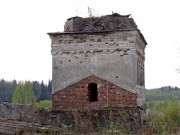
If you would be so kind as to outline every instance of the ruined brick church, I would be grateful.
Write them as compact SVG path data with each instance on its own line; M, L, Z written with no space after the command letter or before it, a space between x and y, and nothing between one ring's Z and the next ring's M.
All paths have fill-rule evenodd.
M51 39L52 69L52 98L53 108L60 109L98 109L110 107L113 108L120 108L124 107L129 108L143 107L145 101L144 92L145 88L144 81L144 71L145 49L147 43L144 37L138 28L134 20L128 15L121 15L114 13L115 14L98 17L88 17L90 18L75 17L69 18L65 24L64 28L64 32L60 32L48 33Z

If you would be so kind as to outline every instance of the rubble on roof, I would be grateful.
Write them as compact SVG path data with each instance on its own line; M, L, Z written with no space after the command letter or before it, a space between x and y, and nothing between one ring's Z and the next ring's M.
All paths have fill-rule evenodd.
M70 32L87 31L101 31L112 30L110 31L128 29L133 29L133 28L137 29L137 26L134 21L133 18L130 18L130 15L121 15L117 13L113 13L112 15L108 15L99 17L92 17L86 18L78 17L74 17L67 19L67 22L65 23L64 30L66 32Z

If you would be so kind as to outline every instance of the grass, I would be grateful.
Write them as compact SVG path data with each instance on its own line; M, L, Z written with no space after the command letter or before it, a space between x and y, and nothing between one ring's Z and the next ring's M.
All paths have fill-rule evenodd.
M180 101L176 100L167 100L165 101L155 101L147 102L147 104L150 110L149 114L150 116L150 125L151 129L153 129L155 133L165 135L169 135L178 133L180 130Z

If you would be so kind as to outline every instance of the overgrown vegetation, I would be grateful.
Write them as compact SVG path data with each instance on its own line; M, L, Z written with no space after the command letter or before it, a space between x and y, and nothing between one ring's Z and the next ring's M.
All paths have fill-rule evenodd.
M66 114L66 117L68 117L72 115L71 119L73 124L68 125L66 122L65 126L66 124L66 127L69 127L69 131L67 128L66 135L67 134L70 132L72 134L81 134L86 135L84 134L97 135L128 135L138 133L139 135L138 129L140 129L139 125L137 125L132 121L128 120L130 119L130 115L128 114L127 110L119 110L108 108L107 110L107 108L104 110L80 110L75 110L71 112L70 112L68 116ZM61 114L68 113L66 112L61 112ZM69 119L67 118L66 118L67 120Z
M166 135L177 134L180 132L180 88L168 86L164 87L163 87L155 89L146 90L145 93L145 97L147 102L146 104L148 105L150 112L149 111L150 118L150 122L149 129L144 131L150 131L153 135L153 133Z
M149 114L150 116L150 127L149 127L153 132L153 133L165 135L177 134L180 130L180 101L176 100L169 100L164 101L155 101L147 102L147 104L150 110Z

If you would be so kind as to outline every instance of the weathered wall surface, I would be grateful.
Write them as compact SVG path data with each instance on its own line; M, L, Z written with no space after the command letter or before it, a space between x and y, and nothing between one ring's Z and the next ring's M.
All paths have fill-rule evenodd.
M140 32L137 29L129 31L127 30L120 31L102 32L80 32L72 33L74 32L66 33L58 33L50 34L52 41L53 71L53 94L58 91L63 89L91 75L95 75L108 81L120 87L132 92L137 93L137 103L140 107L144 102L144 97L143 93L144 87L144 53L145 43L141 36Z
M115 85L111 83L96 76L92 75L70 86L57 92L53 93L52 98L53 104L53 108L70 109L94 109L110 107L136 107L137 105L137 94L126 90ZM90 84L93 83L97 84L97 101L90 101L90 97L88 88L88 84Z

